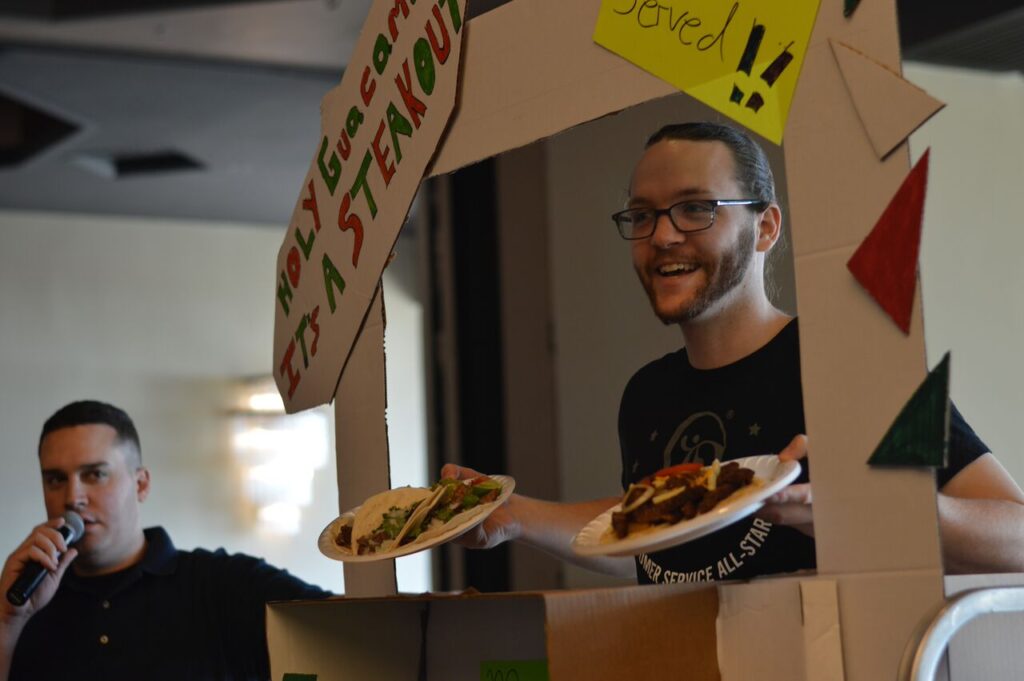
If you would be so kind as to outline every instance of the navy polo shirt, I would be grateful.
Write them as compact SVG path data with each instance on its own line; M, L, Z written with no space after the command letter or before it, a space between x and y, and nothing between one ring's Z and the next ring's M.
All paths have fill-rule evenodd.
M71 680L80 681L153 680L264 680L270 677L265 635L265 605L266 601L321 598L330 594L252 556L227 553L223 550L177 551L166 532L160 527L145 529L147 545L143 561L127 570L99 577L81 578L68 569L52 601L28 622L17 645L10 675L10 681Z

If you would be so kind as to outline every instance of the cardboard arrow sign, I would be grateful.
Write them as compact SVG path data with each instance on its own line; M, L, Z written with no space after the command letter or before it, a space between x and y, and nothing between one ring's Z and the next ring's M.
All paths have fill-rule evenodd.
M375 0L340 85L327 94L321 104L322 130L277 259L275 298L274 377L288 413L330 402L365 319L385 265L407 215L412 200L448 124L456 99L464 22L465 0Z

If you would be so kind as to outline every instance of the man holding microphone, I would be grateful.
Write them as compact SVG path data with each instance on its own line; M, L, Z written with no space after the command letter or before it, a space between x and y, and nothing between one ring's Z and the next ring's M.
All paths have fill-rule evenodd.
M68 404L48 419L40 437L39 456L48 522L40 525L8 557L0 577L0 681L11 679L265 679L270 677L264 630L264 608L266 601L323 597L329 594L255 558L222 551L177 551L163 528L141 528L140 507L150 489L150 472L142 465L138 434L129 416L115 406L85 400ZM42 566L46 574L29 595L19 575ZM66 526L77 523L76 513L82 520L81 539Z

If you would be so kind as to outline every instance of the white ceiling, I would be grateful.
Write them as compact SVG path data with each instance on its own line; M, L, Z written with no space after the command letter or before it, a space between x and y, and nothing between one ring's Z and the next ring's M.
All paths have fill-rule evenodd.
M167 217L280 225L287 222L319 137L319 101L339 81L371 0L289 0L238 4L222 7L143 14L97 20L52 22L0 20L0 92L71 121L81 128L74 134L14 169L0 170L0 208ZM114 179L88 171L82 157L156 152L175 149L201 162L205 169Z
M49 21L0 18L0 92L79 124L79 131L16 168L0 170L0 208L98 214L134 215L283 225L288 219L319 138L319 100L339 81L372 0L272 0L177 10L128 13L97 19ZM959 52L950 45L962 33L973 59L982 66L1019 64L1019 33L1004 28L1024 21L1024 9L985 22L980 38L974 27L943 35L917 47L919 58L940 62ZM199 161L205 169L114 179L91 172L85 158L170 151L179 151ZM468 16L483 13L507 0L472 0ZM993 51L1010 56L994 63ZM989 24L1004 27L993 34Z

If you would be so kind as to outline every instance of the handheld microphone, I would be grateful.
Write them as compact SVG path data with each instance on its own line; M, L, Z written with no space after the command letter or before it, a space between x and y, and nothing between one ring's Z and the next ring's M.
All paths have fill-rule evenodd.
M35 561L29 561L21 573L7 593L7 600L15 606L20 606L27 602L48 572L43 565ZM69 545L79 539L84 532L84 523L80 515L72 510L64 513L65 525L61 526L58 531Z

